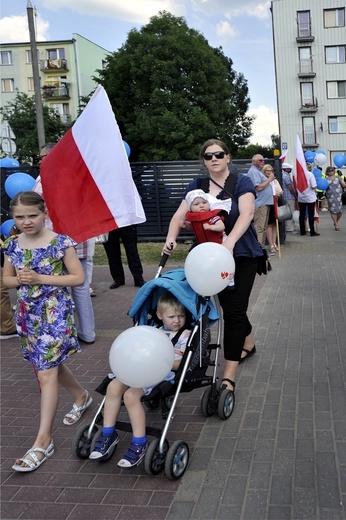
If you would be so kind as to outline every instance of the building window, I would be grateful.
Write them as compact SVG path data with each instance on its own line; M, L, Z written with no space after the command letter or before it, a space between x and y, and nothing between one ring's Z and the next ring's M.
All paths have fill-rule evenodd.
M338 116L334 117L328 117L329 133L346 133L346 116Z
M327 64L344 63L345 63L345 52L346 46L344 45L340 45L342 46L329 46L325 47L325 59Z
M10 51L1 51L0 53L1 61L1 65L12 65L12 52Z
M324 27L326 28L343 27L345 26L345 8L341 8L337 9L328 9L324 10Z
M302 106L307 108L315 106L313 92L313 83L311 82L303 82L305 83L301 83L301 104Z
M26 62L27 64L31 64L32 62L32 55L31 50L26 50ZM39 51L37 48L37 62L39 62Z
M28 80L28 90L30 91L34 91L34 79L33 77L29 77Z
M316 142L315 133L315 118L313 117L304 117L303 119L302 117L303 129L303 141L305 145L311 145L315 143Z
M312 64L311 47L301 47L298 49L299 55L299 61L300 68L299 70L301 74L305 73L305 74L314 72L313 71Z
M297 13L298 33L298 37L301 38L306 37L310 37L311 35L310 11L299 11Z
M58 48L54 49L47 49L47 55L48 59L52 60L59 59L64 59L65 57L65 49L63 48Z
M346 81L331 81L327 82L327 96L329 99L336 98L342 98L346 97Z
M14 92L14 79L2 79L2 92L6 93L10 92Z

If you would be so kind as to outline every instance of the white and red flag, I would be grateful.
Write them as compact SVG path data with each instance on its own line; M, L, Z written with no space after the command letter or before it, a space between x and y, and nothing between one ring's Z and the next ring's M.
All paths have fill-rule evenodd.
M103 87L98 86L88 104L73 126L56 145L42 163L41 170L41 178L43 193L53 227L56 232L70 235L77 243L117 228L145 222L145 215L138 192L133 180L131 170L121 135L107 95Z
M283 150L281 157L280 155L280 160L282 164L284 163L288 152L287 148L286 150Z
M307 175L308 175L305 158L304 154L300 140L299 136L297 133L296 148L296 170L293 176L294 184L297 190L301 192L301 193L305 191L308 187L308 180Z

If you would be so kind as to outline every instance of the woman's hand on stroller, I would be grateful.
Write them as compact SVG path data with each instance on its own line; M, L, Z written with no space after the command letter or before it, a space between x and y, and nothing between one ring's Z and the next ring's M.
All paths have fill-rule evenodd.
M162 251L162 255L166 255L170 256L171 254L177 246L177 242L174 240L175 241L169 240L167 240L163 247Z

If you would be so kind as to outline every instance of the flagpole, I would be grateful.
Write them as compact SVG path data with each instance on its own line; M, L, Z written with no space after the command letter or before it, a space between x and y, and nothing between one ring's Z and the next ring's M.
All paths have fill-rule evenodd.
M278 248L279 258L281 258L281 247L280 243L279 226L279 222L277 218L275 219L276 221L276 226L277 236L277 240Z

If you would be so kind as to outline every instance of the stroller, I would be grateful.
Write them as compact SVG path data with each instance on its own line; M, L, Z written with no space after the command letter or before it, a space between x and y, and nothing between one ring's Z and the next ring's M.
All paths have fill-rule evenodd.
M170 480L179 479L185 472L189 459L189 448L186 442L177 439L170 447L166 437L170 425L180 392L190 392L197 388L206 387L201 399L201 412L206 418L214 415L217 411L220 419L225 420L231 416L234 406L234 394L232 390L226 389L220 390L216 373L222 330L220 316L220 307L217 297L213 299L201 297L194 292L187 282L183 268L175 269L160 275L167 258L162 258L156 278L146 283L138 292L135 297L128 314L133 320L135 325L143 325L160 326L155 312L158 300L162 294L168 290L183 304L187 311L186 328L191 329L185 351L173 381L164 381L155 386L149 394L142 397L143 404L150 409L162 408L162 418L166 420L162 429L147 426L146 431L147 436L154 436L154 440L149 444L144 459L144 467L147 474L156 475L163 471ZM87 459L92 451L95 440L99 436L103 420L102 413L105 397L96 412L91 424L80 426L73 438L72 453L81 459ZM114 376L108 375L95 390L105 396L108 385ZM117 421L116 426L117 430L131 432L131 424ZM210 327L216 323L216 343L210 343L211 337ZM208 375L207 371L209 367L213 367L212 375ZM114 454L115 448L103 461L107 460Z

